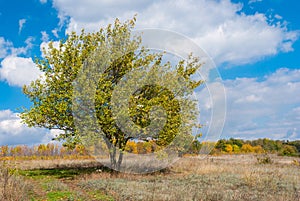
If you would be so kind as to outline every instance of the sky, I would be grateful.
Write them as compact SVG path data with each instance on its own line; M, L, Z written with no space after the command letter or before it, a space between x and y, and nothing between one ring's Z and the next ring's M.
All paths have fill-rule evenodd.
M9 1L0 1L0 73L0 145L47 143L57 132L39 128L29 128L23 124L18 116L23 107L29 108L31 104L27 98L22 94L22 86L38 78L41 74L33 62L36 57L42 57L41 48L46 46L49 41L57 41L63 38L72 31L79 32L83 28L90 33L113 22L116 17L123 21L131 18L137 13L137 20L136 29L157 28L177 32L189 38L209 54L215 63L224 84L227 99L226 106L226 120L220 138L227 138L231 137L246 139L266 138L291 140L300 139L300 15L300 2L296 0L148 0L141 1L123 0L88 0L84 1L76 0L13 0ZM209 103L209 99L203 96L203 101Z

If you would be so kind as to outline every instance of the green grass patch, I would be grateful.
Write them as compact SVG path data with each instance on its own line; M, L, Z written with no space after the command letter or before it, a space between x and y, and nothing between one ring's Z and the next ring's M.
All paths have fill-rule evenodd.
M93 172L95 172L96 168L70 168L66 169L46 169L28 170L21 170L20 169L19 174L23 176L32 178L37 179L42 179L46 177L48 177L58 179L73 179L77 176L83 174L89 174Z
M104 201L114 201L114 198L111 196L107 195L100 191L91 191L87 193L93 198L94 201L94 199Z
M47 193L47 201L51 201L64 200L72 201L75 200L77 201L78 200L75 195L71 192L65 191L66 192L58 191L55 191Z

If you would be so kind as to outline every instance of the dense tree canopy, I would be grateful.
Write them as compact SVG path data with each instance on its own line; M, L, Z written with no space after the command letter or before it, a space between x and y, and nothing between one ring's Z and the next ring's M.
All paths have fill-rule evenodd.
M32 83L28 86L24 86L23 91L33 104L32 108L23 110L21 117L25 123L30 126L61 130L63 132L56 138L64 140L66 145L72 147L81 142L81 137L89 133L83 133L74 120L74 116L77 120L81 115L88 116L91 110L95 112L98 127L93 129L94 133L101 133L110 151L111 162L114 169L120 167L122 160L122 154L128 141L132 139L143 140L150 136L159 146L167 146L178 136L184 136L177 141L180 145L186 138L191 139L192 128L197 126L197 117L198 113L195 102L189 99L189 95L203 82L198 80L194 81L190 77L202 66L198 58L191 56L186 60L182 60L175 65L170 62L163 62L164 53L152 52L141 46L141 36L132 36L132 30L135 24L135 18L122 23L117 19L114 23L94 33L85 33L83 30L81 34L72 33L64 40L59 41L59 47L55 47L53 42L49 42L49 47L44 50L44 57L36 60L37 67L43 72L43 76ZM147 129L152 122L163 122L160 118L167 117L160 132L154 134L152 130ZM134 81L140 80L146 72L148 74L147 83L133 91L127 89L134 86ZM121 94L125 92L130 92L126 110L117 108L124 103L117 102L122 99ZM81 97L81 91L86 96L90 93L94 108L87 108L84 102L86 97ZM152 113L154 105L165 111L160 115L156 115L154 120ZM91 87L85 87L90 84L95 84L95 90L89 91ZM90 123L84 120L80 127L85 127ZM124 88L119 88L120 94L115 95L119 84ZM126 113L129 113L130 123L126 122ZM116 151L121 151L117 160ZM122 85L125 81L133 83ZM118 121L114 115L120 116ZM74 109L81 112L74 113ZM132 127L137 129L133 132Z

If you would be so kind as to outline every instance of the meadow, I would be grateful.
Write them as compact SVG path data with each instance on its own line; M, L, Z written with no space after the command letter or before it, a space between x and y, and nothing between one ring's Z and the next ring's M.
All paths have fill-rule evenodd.
M131 174L111 172L108 168L104 167L98 162L90 158L84 159L57 159L15 160L1 161L0 184L0 200L6 201L21 200L43 201L70 200L92 200L120 201L127 200L168 200L172 201L191 200L272 200L293 201L300 200L300 157L293 157L279 156L275 154L252 154L231 154L214 156L210 155L205 157L199 156L186 156L181 158L168 168L154 173L144 174Z

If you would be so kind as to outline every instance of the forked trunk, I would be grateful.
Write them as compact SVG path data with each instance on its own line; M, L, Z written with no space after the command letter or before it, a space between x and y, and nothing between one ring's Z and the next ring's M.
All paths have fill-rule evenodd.
M123 157L123 153L122 151L118 151L118 154L117 151L118 148L114 146L110 146L110 153L109 151L110 155L110 158L111 168L116 171L120 171L120 168L122 163Z

